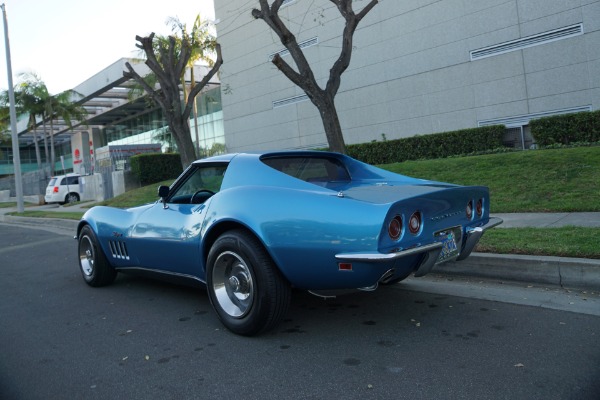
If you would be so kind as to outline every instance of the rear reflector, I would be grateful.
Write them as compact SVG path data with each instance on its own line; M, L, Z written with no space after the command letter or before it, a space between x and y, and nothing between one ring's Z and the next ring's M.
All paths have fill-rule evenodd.
M339 270L342 271L352 271L352 264L350 263L339 263Z

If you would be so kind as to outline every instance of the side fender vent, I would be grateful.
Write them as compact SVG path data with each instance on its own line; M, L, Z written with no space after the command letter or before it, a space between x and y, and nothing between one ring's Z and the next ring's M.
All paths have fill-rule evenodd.
M128 260L130 259L125 242L119 241L109 241L109 244L112 257L117 259L121 259Z

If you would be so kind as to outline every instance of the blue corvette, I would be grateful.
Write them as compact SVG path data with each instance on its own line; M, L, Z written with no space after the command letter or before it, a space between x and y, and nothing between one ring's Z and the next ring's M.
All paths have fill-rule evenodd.
M352 289L373 290L379 285L401 281L410 275L423 276L439 263L467 258L484 231L501 223L501 219L489 217L489 193L486 187L475 186L467 187L412 178L382 170L337 153L298 151L223 155L196 161L169 187L159 186L160 201L126 210L100 206L90 209L82 218L77 229L79 264L85 281L92 286L102 286L112 283L118 271L148 273L166 278L190 279L206 286L210 300L220 320L232 332L243 335L252 335L274 328L285 315L289 306L292 286L321 294Z

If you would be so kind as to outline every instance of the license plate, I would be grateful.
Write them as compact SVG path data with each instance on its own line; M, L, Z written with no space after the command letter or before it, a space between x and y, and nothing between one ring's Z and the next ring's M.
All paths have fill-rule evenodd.
M440 263L451 260L457 257L460 253L460 249L457 243L460 243L461 233L461 228L460 227L438 232L435 235L442 244L442 249L438 257L437 263Z

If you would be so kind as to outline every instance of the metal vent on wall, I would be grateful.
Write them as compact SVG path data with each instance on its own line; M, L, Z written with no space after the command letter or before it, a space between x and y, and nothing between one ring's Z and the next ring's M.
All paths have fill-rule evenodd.
M318 37L313 37L313 38L306 40L302 42L298 43L298 44L301 50L302 49L316 45L319 43ZM271 61L276 54L279 54L281 58L282 57L290 54L288 50L287 49L283 49L277 52L273 53L272 53L268 56L268 60Z
M504 125L507 127L517 127L527 125L532 119L536 119L544 117L590 111L591 111L593 106L589 105L584 106L548 111L515 116L484 120L478 120L478 126Z
M300 95L291 97L284 99L273 101L273 108L276 108L285 106L297 103L308 100L308 97L305 93L304 95Z
M548 43L559 40L581 35L583 34L583 24L579 24L573 25L526 37L471 51L470 53L471 61L497 55L530 47Z

